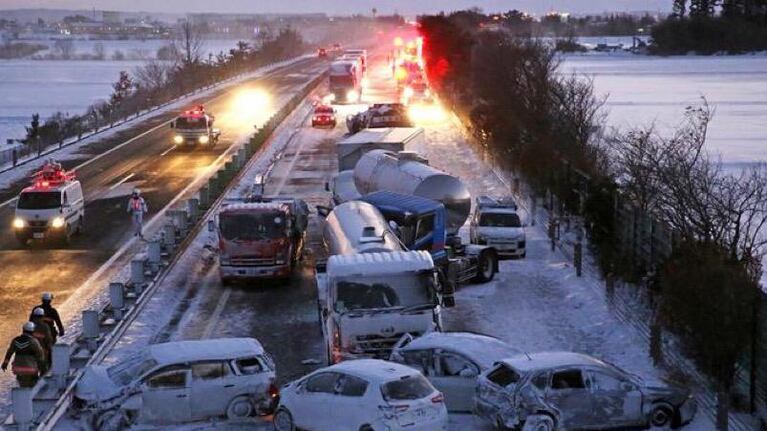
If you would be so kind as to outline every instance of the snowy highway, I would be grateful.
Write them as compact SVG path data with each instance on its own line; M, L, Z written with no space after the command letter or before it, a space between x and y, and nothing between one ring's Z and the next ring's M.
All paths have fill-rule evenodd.
M316 215L311 215L308 234L308 246L300 269L288 283L254 282L223 286L219 279L212 234L200 232L167 277L164 284L106 361L112 363L149 344L167 341L223 337L256 337L276 360L278 383L283 384L325 365L325 353L318 319L317 296L314 280L314 261L322 251L320 223ZM551 253L543 226L533 226L527 230L527 259L502 261L496 278L488 284L463 286L456 295L457 306L444 313L446 330L478 332L496 336L522 351L568 350L594 355L649 380L668 378L675 371L653 367L643 339L630 327L617 319L607 305L600 280L589 276L577 278L568 258L558 251ZM344 116L364 109L365 105L337 105L339 124L333 129L313 129L308 119L311 107L309 100L277 129L265 152L229 196L234 197L247 195L255 176L268 172L271 155L278 154L266 183L266 193L305 199L310 206L326 205L330 197L324 185L337 170L335 142L345 134ZM438 121L425 122L426 143L408 149L426 155L432 165L457 175L467 184L472 194L504 195L509 192L497 175L478 158L466 141L461 126L451 117L446 115ZM370 87L363 96L363 103L388 102L395 100L395 89L382 55L371 56ZM173 427L177 430L228 429L272 429L268 417L241 423L205 422ZM488 430L493 428L468 414L453 414L450 419L450 430ZM685 430L713 430L709 416L701 411ZM66 420L59 429L77 429L78 423ZM309 99L323 97L322 86Z
M15 206L14 198L20 189L28 184L28 179L16 171L32 169L24 167L0 175L0 180L6 188L0 193L0 225L5 227L0 235L0 344L5 346L26 320L31 307L39 302L39 295L46 290L54 293L54 300L65 321L77 316L81 310L90 306L103 294L103 286L119 265L107 265L131 258L130 218L125 213L127 198L133 188L140 188L148 203L150 218L183 194L189 194L191 184L198 179L207 176L234 142L241 141L253 132L253 126L262 123L286 100L326 67L325 62L314 59L305 59L275 70L260 78L248 80L234 86L189 99L187 104L202 103L217 116L216 126L222 130L222 138L213 149L185 149L172 146L172 131L166 124L177 112L171 111L156 115L129 128L85 146L63 161L66 168L77 167L77 175L83 185L86 204L84 234L75 237L67 248L48 247L32 244L25 247L19 246L10 228ZM254 99L248 95L255 91L271 95L259 105L247 106ZM8 387L12 379L11 373L2 373L2 387Z

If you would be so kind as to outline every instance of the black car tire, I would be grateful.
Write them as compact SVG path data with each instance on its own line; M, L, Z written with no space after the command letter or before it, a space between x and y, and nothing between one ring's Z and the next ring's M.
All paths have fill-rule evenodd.
M481 253L478 257L478 268L477 273L474 279L476 282L483 283L490 282L494 277L498 259L497 255L490 250Z
M273 420L273 426L276 431L296 431L297 429L293 421L292 414L285 407L280 407L274 415Z
M649 422L651 426L656 427L666 427L671 425L673 421L674 417L674 413L672 409L668 406L663 404L655 404L649 414Z
M522 431L554 431L555 427L554 420L550 416L543 414L537 415L532 415L527 418L522 428Z

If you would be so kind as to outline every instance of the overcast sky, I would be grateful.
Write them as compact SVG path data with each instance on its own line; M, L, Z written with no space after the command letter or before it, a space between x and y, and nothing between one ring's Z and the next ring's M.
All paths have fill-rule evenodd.
M139 11L156 12L212 12L235 13L310 12L325 12L331 14L368 13L376 6L380 14L389 14L396 11L402 14L410 15L427 12L448 11L476 6L486 11L504 11L512 9L518 9L540 14L553 9L578 13L613 11L666 11L670 8L671 0L89 0L0 0L0 9L27 8L84 9Z

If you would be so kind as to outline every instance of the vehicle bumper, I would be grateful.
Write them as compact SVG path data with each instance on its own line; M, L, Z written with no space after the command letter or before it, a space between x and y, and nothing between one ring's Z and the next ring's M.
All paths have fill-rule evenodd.
M420 422L416 424L399 425L394 420L387 420L382 423L382 429L389 431L446 431L448 426L448 419L447 414L428 421ZM374 428L378 430L378 427Z
M42 227L40 228L31 227L17 228L13 230L17 238L24 239L28 239L43 240L53 238L59 238L65 235L66 229L64 228Z
M694 398L690 398L685 401L679 409L679 425L684 425L692 421L697 411L697 403Z
M500 257L521 257L525 255L526 250L524 241L518 242L498 243L491 240L487 241L487 245L493 247L497 252Z
M264 266L220 266L220 274L221 278L232 279L242 278L243 279L261 278L265 279L272 278L285 278L291 276L291 269L289 264L284 265Z

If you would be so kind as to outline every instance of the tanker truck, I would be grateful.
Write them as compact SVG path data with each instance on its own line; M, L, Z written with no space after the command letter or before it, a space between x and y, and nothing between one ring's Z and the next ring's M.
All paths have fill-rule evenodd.
M373 205L359 201L350 201L337 206L330 213L319 212L326 217L323 232L323 239L329 258L317 265L316 280L318 295L319 318L325 342L328 363L363 357L388 358L395 343L405 334L416 336L435 330L441 330L441 308L454 306L453 292L449 285L440 283L431 255L426 251L410 251L403 247L383 216Z
M471 196L464 184L455 177L428 165L427 160L412 152L395 152L383 150L372 150L362 155L354 168L354 183L361 198L376 206L388 220L396 223L402 241L408 249L429 250L437 266L442 272L447 281L452 283L489 282L498 270L498 252L493 246L463 245L458 232L468 218L471 210ZM381 191L392 192L375 199L366 199L366 195Z

